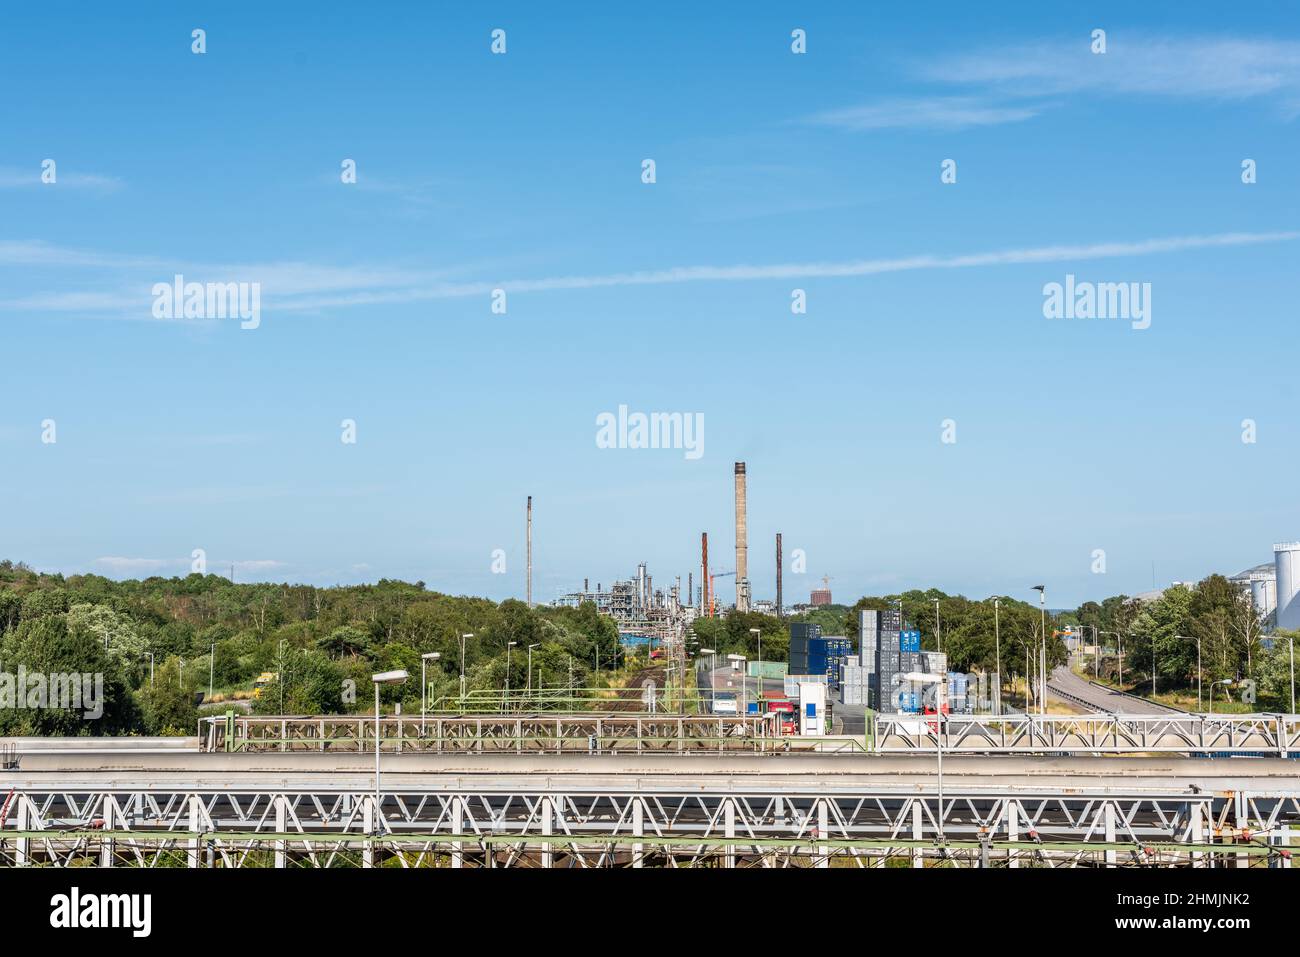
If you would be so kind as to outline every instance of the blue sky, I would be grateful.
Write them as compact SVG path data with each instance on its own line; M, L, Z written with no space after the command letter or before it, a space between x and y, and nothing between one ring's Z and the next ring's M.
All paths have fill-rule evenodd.
M699 532L709 531L715 569L731 570L733 461L749 463L751 572L756 598L773 593L773 534L807 554L807 575L786 574L787 601L827 574L838 599L931 585L980 597L1045 582L1054 607L1152 585L1242 568L1271 558L1271 543L1300 537L1300 503L1284 490L1298 463L1295 279L1300 227L1300 29L1284 3L1212 11L1208 5L999 6L821 5L811 16L787 4L671 5L594 12L585 6L388 4L382 17L362 4L149 4L121 13L90 4L7 10L0 61L12 91L0 137L0 311L5 401L0 409L0 554L46 569L126 577L187 572L193 548L240 579L346 583L398 576L459 594L523 595L523 500L535 496L535 598L628 575L645 559L660 584L697 568ZM262 323L152 318L151 286L178 273L195 282L259 282ZM1151 283L1152 323L1044 318L1042 287L1071 273L1083 281ZM705 452L596 448L596 416L619 408L704 415ZM508 313L491 314L490 289L506 289ZM807 315L790 313L792 289L807 290ZM507 54L490 53L492 29L506 29ZM792 29L807 30L807 54L791 53ZM940 183L942 160L957 160L957 183ZM357 161L357 183L339 182L342 160ZM206 29L207 53L191 53L192 29ZM342 419L356 420L357 443L340 442ZM1257 161L1258 183L1240 182L1245 158ZM506 551L507 574L491 574L493 549ZM1095 28L1108 34L1104 56L1088 49ZM956 421L956 443L940 442L943 420ZM44 419L56 421L57 443L41 442ZM56 183L39 181L47 158L57 161ZM1258 441L1241 442L1245 418L1255 419ZM640 181L645 158L656 161L656 183ZM1094 549L1106 551L1106 574L1092 573Z

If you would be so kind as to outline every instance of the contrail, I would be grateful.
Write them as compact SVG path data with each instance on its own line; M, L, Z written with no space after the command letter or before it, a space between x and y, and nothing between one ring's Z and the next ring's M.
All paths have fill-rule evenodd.
M362 304L485 295L497 287L513 293L717 281L722 282L864 276L920 270L954 269L999 265L1018 265L1147 255L1188 250L1290 241L1300 238L1300 231L1260 233L1230 233L1076 245L1060 245L948 256L929 255L834 262L720 266L702 265L598 275L575 275L544 278L524 278L494 282L444 283L435 286L385 292L360 292L355 295L301 300L282 305L292 308L318 308L328 305Z

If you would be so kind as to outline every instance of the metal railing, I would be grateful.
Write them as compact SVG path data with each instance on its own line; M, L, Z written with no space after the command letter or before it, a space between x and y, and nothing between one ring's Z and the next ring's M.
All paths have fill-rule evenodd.
M536 752L569 753L772 751L789 749L785 739L773 734L772 720L757 716L730 716L605 714L447 716L443 715L384 717L378 722L379 749L388 752L483 753ZM362 716L270 717L227 715L199 720L199 750L206 752L252 753L259 752L372 752L377 748L375 719Z
M1264 755L1285 758L1300 754L1300 715L1278 714L1221 715L1179 713L1131 715L1101 713L1069 716L1046 715L946 716L941 725L936 716L919 714L877 715L874 721L873 750L878 753L911 753L936 750L941 744L944 752L981 754L1016 753L1115 754L1172 753L1195 755Z

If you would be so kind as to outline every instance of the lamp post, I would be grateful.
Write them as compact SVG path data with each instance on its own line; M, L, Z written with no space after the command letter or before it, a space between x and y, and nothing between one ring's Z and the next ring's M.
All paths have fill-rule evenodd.
M208 697L207 699L210 704L213 695L214 689L214 673L215 651L215 641L211 643L210 652L210 676Z
M994 597L995 609L995 671L998 681L997 709L999 714L1001 709L1001 700L1002 678L1000 666L1000 597Z
M148 652L150 663L150 683L152 687L154 682L155 664L155 657L153 652Z
M527 694L531 696L532 674L532 669L531 665L533 649L540 646L540 642L527 645L528 659L527 690Z
M1035 585L1032 589L1040 592L1041 645L1039 675L1039 701L1041 714L1046 714L1046 687L1047 683L1046 664L1046 650L1047 638L1045 618L1045 585Z
M505 693L504 700L505 710L509 710L510 674L510 666L511 648L517 645L517 641L509 641L507 645L507 667L505 679Z
M942 652L942 647L940 621L939 599L934 599L935 613L936 618L935 622L936 638L936 652Z
M752 628L748 630L757 636L757 662L758 670L756 687L758 691L757 697L761 702L763 691L762 660L761 647L761 629L757 628Z
M382 828L382 817L380 811L380 774L381 733L380 728L380 684L402 684L410 677L404 669L373 674L375 713L375 793L373 831L378 834Z
M1197 672L1198 712L1202 709L1202 665L1201 642L1200 637L1194 637L1175 635L1175 640L1191 640L1195 641L1197 649Z
M466 639L473 638L474 633L465 633L460 636L461 659L460 678L460 702L462 711L466 692L465 653L465 645Z
M439 652L429 652L421 655L422 681L422 701L421 724L421 735L424 736L426 725L427 703L427 665L429 661L438 660L441 656Z
M732 653L726 657L733 663L733 670L740 670L742 675L742 709L741 714L747 716L748 712L747 705L747 681L746 683L743 667L743 663L747 661L747 656Z
M1223 679L1216 681L1212 681L1210 690L1209 701L1209 713L1213 714L1213 690L1216 685L1221 684L1226 686L1233 684L1233 679Z
M943 824L944 810L942 767L943 741L945 729L945 720L947 680L946 675L922 673L909 673L905 676L908 681L914 681L923 685L934 685L936 689L935 703L936 717L936 744L938 799L938 808L936 819L939 843L945 840Z
M1295 696L1295 675L1294 652L1294 636L1288 636L1289 646L1290 691L1290 713L1294 715L1296 713Z
M706 648L700 647L699 653L709 655L708 672L708 680L709 710L711 714L714 710L714 671L716 664L716 650L711 648Z

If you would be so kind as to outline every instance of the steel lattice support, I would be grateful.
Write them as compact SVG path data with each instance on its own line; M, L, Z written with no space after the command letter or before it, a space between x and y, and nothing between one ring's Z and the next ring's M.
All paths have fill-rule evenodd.
M1289 836L1300 823L1300 793L1197 794L978 790L946 790L942 808L933 793L867 788L834 791L691 787L551 789L535 781L516 790L386 790L376 806L374 793L314 788L309 790L133 788L76 792L27 788L18 792L0 834L0 866L62 865L216 867L461 866L589 867L1025 866L1289 866Z
M941 741L945 753L1021 753L1030 752L1108 754L1174 753L1185 754L1265 754L1285 758L1300 752L1300 716L1284 714L1223 715L1184 714L1138 715L1096 714L1070 716L1032 715L997 716L947 716L941 724L935 717L919 715L881 715L876 718L873 748L879 753L906 753L935 750Z

